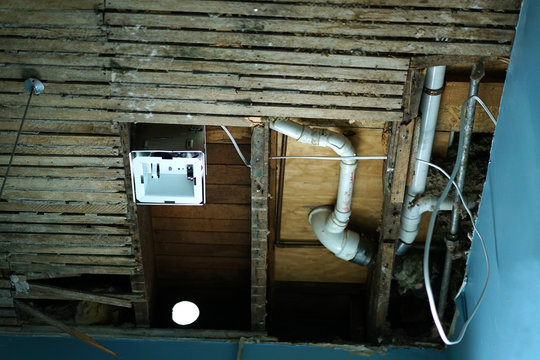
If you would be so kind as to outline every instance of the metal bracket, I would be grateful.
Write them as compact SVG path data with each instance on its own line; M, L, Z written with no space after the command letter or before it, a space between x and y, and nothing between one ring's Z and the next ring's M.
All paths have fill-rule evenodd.
M32 94L32 92L36 95L37 95L41 94L44 90L44 85L40 80L33 78L28 78L24 83L25 90Z

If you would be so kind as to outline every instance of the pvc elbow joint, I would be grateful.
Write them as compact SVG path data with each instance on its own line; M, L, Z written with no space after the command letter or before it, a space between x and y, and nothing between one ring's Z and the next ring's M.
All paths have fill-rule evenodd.
M312 226L314 233L322 244L339 258L344 260L353 262L359 265L367 265L371 262L373 250L370 242L360 238L359 234L351 230L343 228L339 231L335 232L327 225L331 220L333 209L329 206L321 206L312 210L309 215L309 221Z
M434 197L428 197L422 198L415 202L413 197L409 194L407 194L405 204L408 204L404 209L402 214L400 234L400 242L396 251L396 255L403 255L410 246L415 240L418 234L420 221L423 213L432 211L439 200ZM453 202L449 197L441 203L440 210L443 211L447 211L452 210Z

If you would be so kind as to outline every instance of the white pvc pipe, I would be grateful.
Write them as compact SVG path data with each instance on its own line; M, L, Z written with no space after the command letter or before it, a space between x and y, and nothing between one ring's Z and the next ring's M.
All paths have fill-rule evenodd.
M351 205L354 182L354 177L357 164L356 159L343 159L340 163L340 172L336 204L334 208L324 206L313 209L309 215L309 220L317 237L323 245L341 259L358 263L366 266L371 260L371 248L362 241L357 233L346 229L351 213ZM349 140L343 135L323 129L307 127L288 120L277 120L270 123L270 128L295 139L300 142L323 147L328 147L335 151L339 156L356 156L354 148Z
M406 249L415 239L417 235L422 213L414 210L414 202L417 197L425 192L428 170L429 166L422 162L430 160L437 122L441 93L444 83L445 66L435 66L427 69L424 90L421 101L421 105L420 109L422 118L418 148L416 158L423 161L416 161L414 168L414 173L411 185L407 187L404 201L402 214L400 236L401 241L397 251L398 254L402 254Z
M407 210L403 210L401 221L401 236L404 233L410 234L414 233L418 234L419 220L424 212L432 212L439 198L434 197L430 197L428 198L423 198L408 207ZM452 210L454 203L451 198L446 198L443 202L440 207L440 211L448 211Z
M445 66L437 66L428 68L425 81L425 90L422 96L421 105L420 109L422 118L418 148L416 157L421 160L429 161L431 156L437 121L441 95L440 91L444 84ZM415 162L414 175L411 185L407 189L408 193L416 195L424 193L425 189L428 170L429 166L421 162ZM432 91L437 91L437 94L428 94Z

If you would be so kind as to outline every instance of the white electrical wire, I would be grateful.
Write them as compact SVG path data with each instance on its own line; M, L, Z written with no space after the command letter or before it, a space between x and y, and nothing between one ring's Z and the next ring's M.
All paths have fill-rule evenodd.
M442 324L438 315L438 311L435 302L430 280L429 269L429 250L431 243L431 238L426 239L424 261L424 280L431 313L435 323L438 333L445 344L450 345L458 344L463 338L466 330L477 311L486 292L490 276L490 264L485 241L476 226L472 213L468 207L461 191L458 186L448 173L438 166L429 162L419 159L415 160L428 165L438 170L452 182L461 201L472 223L473 228L481 242L482 247L486 263L486 279L481 293L476 304L473 309L469 317L464 324L459 334L457 339L453 341L449 340L443 328Z
M426 238L423 261L424 281L430 309L435 325L440 336L444 343L448 345L454 345L459 343L463 338L467 328L477 311L486 292L490 275L490 264L485 241L475 225L474 219L470 210L467 206L460 189L454 181L459 169L459 162L455 163L451 176L441 168L429 162L417 159L419 161L437 169L443 173L449 180L431 215ZM481 293L469 317L465 322L456 340L452 341L448 339L440 320L435 302L430 280L429 261L429 253L437 214L443 201L447 196L452 184L455 187L460 199L463 204L466 211L471 220L474 230L480 239L486 262L486 280ZM458 146L458 154L456 158L461 158L461 154L463 150L464 116L467 103L472 99L476 100L485 110L490 118L496 126L497 122L492 114L482 100L478 96L474 95L465 100L462 105L460 119L461 125L460 134L460 138Z
M466 99L464 103L467 103L470 99L474 99L475 100L480 104L488 115L495 126L497 125L497 120L496 120L491 112L482 100L481 98L476 95L473 95Z
M270 158L274 160L281 159L301 159L322 160L386 160L388 156L333 156L335 157L329 156L275 156Z
M249 168L251 168L250 164L247 161L237 144L234 138L227 128L225 126L221 126L221 127L225 132L228 136L233 144L239 156L245 165Z

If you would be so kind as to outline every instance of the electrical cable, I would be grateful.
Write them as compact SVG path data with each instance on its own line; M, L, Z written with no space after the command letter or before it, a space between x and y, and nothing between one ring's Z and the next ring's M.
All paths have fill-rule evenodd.
M8 163L0 191L0 199L2 199L2 196L3 192L12 164L13 159L20 136L26 117L29 106L32 96L34 92L34 87L31 88L31 89L21 122L18 130L14 144Z
M474 317L479 307L487 289L490 275L490 267L489 258L485 241L476 226L471 212L463 198L461 191L454 180L459 169L459 162L456 162L450 176L441 168L431 163L418 159L417 160L435 168L443 173L449 180L433 210L430 220L426 237L423 261L424 281L430 309L435 325L440 336L444 343L448 345L453 345L458 344L462 340L467 329L471 321ZM453 184L471 220L474 230L480 239L486 262L486 280L481 293L470 315L464 324L456 340L451 341L446 334L440 320L435 302L430 280L429 261L429 255L436 218L442 203L447 196ZM463 151L465 120L464 122L465 107L466 103L472 98L478 101L482 101L478 97L472 96L462 104L460 117L461 123L460 134L457 154L456 159L460 159ZM485 108L488 113L492 117L491 113Z
M335 157L329 156L275 156L270 158L274 160L281 159L302 159L323 160L386 160L388 156L333 156Z
M496 120L491 112L485 104L481 98L476 95L473 95L471 96L465 100L465 103L472 99L476 100L483 108L488 115L495 126L497 125L497 120Z
M249 168L251 168L250 164L249 164L244 156L241 151L233 136L225 126L221 126L221 127L226 133L230 139L238 154L241 159L245 165Z
M448 340L440 321L435 303L431 285L429 282L429 268L427 273L428 277L424 279L426 283L426 291L428 294L428 298L430 305L430 309L438 331L445 344L450 345L455 345L461 341L470 322L476 313L487 289L490 275L490 264L485 241L476 226L474 220L472 213L467 206L464 198L456 183L452 179L452 182L467 213L472 223L474 232L477 234L480 239L486 263L486 279L484 286L475 306L470 316L464 325L462 330L459 335L457 340L453 341ZM420 159L417 160L430 166L440 171L443 175L449 179L451 179L450 175L443 170L443 169L436 165ZM426 242L425 249L432 244ZM426 262L426 257L424 259L424 265ZM429 261L429 257L428 255L427 264ZM424 274L426 271L424 267Z

